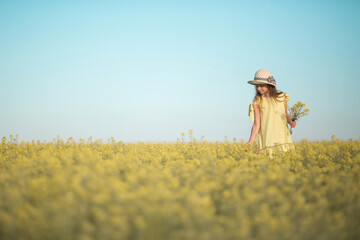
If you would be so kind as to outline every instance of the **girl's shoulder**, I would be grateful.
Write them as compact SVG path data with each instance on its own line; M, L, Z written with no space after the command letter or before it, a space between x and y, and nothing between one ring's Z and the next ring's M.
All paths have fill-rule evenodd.
M278 97L277 97L279 101L288 101L289 99L289 94L281 91L278 91Z
M256 96L253 101L253 105L260 105L261 101L260 97Z

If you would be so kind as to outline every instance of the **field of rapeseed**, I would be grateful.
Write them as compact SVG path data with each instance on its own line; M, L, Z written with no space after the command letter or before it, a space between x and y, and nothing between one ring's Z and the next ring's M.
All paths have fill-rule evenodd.
M301 141L289 152L275 152L271 158L255 149L245 152L245 144L236 142L214 143L192 141L187 143L147 143L129 144L113 141L105 144L98 141L91 142L59 141L52 143L12 143L4 139L0 147L0 239L47 239L51 240L132 239L176 240L185 239L197 240L202 239L226 240L235 239L290 239L294 240L317 239L331 240L348 239L360 239L360 141L338 141L334 137L331 141L315 142Z

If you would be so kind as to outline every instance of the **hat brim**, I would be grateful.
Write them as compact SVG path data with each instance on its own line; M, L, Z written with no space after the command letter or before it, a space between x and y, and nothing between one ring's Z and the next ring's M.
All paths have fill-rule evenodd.
M263 85L265 84L275 86L277 85L268 82L268 81L255 80L251 80L246 83L248 83L252 85Z

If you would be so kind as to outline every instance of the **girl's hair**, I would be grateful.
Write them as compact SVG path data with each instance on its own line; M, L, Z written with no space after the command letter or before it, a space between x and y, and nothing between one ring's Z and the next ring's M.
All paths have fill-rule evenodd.
M282 97L284 93L282 91L278 91L275 86L267 84L265 85L267 86L269 93L270 99L274 101L281 101L278 99ZM259 100L259 104L261 104L262 100L262 95L256 90L256 94L254 100L255 101ZM256 88L256 86L254 87Z

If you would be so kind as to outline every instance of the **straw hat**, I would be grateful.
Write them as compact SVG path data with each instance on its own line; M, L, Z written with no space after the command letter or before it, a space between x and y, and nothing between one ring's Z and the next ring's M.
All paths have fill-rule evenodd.
M271 72L265 69L260 69L262 70L259 70L255 73L254 80L248 81L249 84L256 85L267 84L272 85L276 87L276 82L272 75L271 76Z

